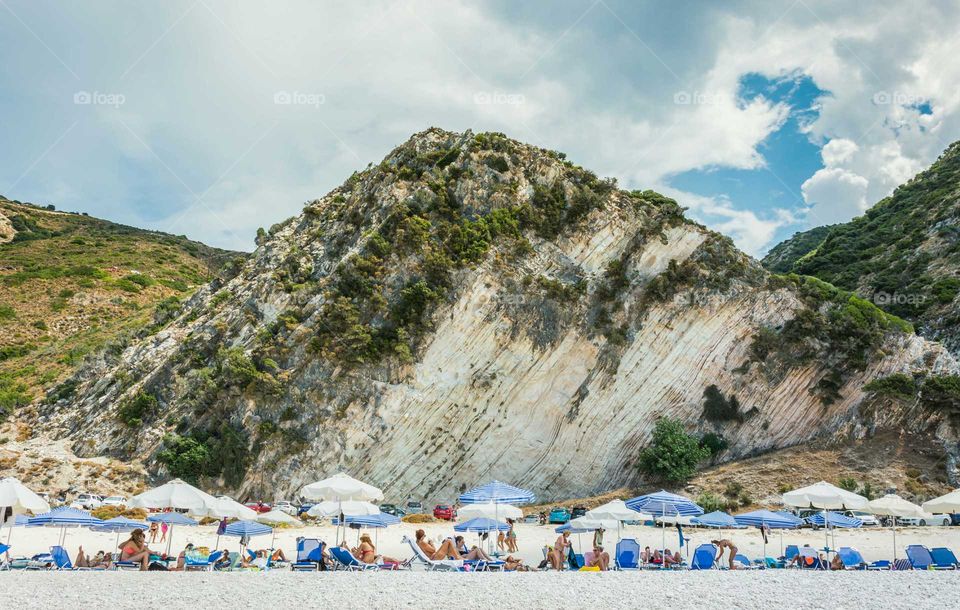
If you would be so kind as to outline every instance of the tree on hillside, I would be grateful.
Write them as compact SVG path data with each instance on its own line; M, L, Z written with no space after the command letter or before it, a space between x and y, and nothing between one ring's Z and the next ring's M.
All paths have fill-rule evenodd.
M702 446L698 438L686 433L681 422L675 419L665 417L658 420L654 429L652 443L639 455L638 466L642 472L662 480L673 483L682 483L690 479L696 471L698 464L710 456L710 450Z

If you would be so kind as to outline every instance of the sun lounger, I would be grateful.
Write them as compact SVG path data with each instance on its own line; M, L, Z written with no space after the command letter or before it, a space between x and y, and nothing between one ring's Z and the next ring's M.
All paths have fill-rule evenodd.
M929 550L924 545L910 545L906 547L907 557L913 569L919 570L934 569L955 569L955 567L949 567L941 568L937 566Z
M414 559L425 565L429 571L464 571L464 562L461 560L434 560L428 557L416 543L408 537L404 536L402 541L409 544L414 553Z
M324 543L317 539L311 539L301 538L297 540L297 556L296 560L292 565L293 571L318 571L323 561L323 551Z
M640 545L635 539L629 538L623 538L617 543L615 551L615 564L617 569L624 570L636 570L640 568Z
M934 547L930 552L933 559L935 568L940 569L952 570L958 568L958 561L951 549L943 547Z
M844 569L849 570L862 570L867 569L868 565L858 550L850 547L840 547L837 552L837 554L843 563Z
M50 547L50 555L53 559L54 567L51 569L62 570L72 570L73 568L72 562L66 549L61 546Z
M909 559L905 558L897 559L891 569L899 571L906 570L912 570L913 568L912 564Z
M350 551L341 547L330 547L330 553L335 561L339 564L341 568L350 571L381 570L391 570L396 568L396 564L369 564L362 562L350 553Z
M798 555L799 557L799 564L801 569L812 569L819 570L826 569L818 554L816 549L806 546L799 549Z
M699 545L694 552L690 565L690 570L703 570L716 568L717 547L710 543Z

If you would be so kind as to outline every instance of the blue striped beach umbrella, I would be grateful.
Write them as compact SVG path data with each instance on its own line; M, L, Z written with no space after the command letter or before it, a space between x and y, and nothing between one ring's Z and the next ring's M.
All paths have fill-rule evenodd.
M510 526L505 523L487 518L475 518L468 521L455 525L454 530L460 532L469 532L484 533L494 531L508 531Z
M798 527L804 522L797 517L784 511L757 510L734 516L735 521L739 524L745 526L755 526L760 528L777 529L793 529ZM766 538L764 535L764 543L763 547L764 559L766 563L765 545L766 547ZM782 531L781 534L781 557L783 554L783 550Z
M733 529L746 527L738 524L735 520L734 517L722 511L714 511L692 519L692 523L696 525L721 529Z
M347 525L355 526L358 528L373 528L375 536L375 544L378 544L378 532L377 530L401 523L400 517L382 512L369 515L345 515L343 523ZM333 521L334 525L340 525L339 517L335 517Z
M147 530L149 526L145 523L119 516L103 521L103 524L90 528L94 531L101 532L107 532L116 533L116 544L119 544L119 535L123 532L131 532L138 529Z
M704 510L690 499L680 495L661 490L661 491L633 498L625 502L626 506L632 510L642 513L663 517L668 516L698 516L704 514ZM665 552L665 534L666 524L661 518L662 534L662 552Z
M462 504L492 503L501 504L525 504L535 501L535 496L532 492L495 480L484 485L472 489L460 495L459 499Z
M92 516L89 512L82 510L69 507L60 507L31 518L27 521L27 526L31 526L56 527L61 529L58 545L62 546L64 541L66 528L71 527L91 527L103 524L102 520Z
M246 547L246 539L255 536L265 535L273 533L273 528L267 525L251 520L240 520L227 525L223 534L225 536L232 536L240 538L242 547Z
M831 527L850 528L860 528L863 524L862 520L839 513L827 511L826 512L816 513L805 519L808 523L822 527L826 524Z

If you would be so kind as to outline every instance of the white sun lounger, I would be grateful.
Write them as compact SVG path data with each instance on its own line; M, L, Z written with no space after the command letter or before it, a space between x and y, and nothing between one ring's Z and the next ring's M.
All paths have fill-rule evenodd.
M458 571L462 569L464 564L463 560L433 560L426 555L415 542L405 535L402 540L409 544L414 553L414 558L425 565L429 571Z

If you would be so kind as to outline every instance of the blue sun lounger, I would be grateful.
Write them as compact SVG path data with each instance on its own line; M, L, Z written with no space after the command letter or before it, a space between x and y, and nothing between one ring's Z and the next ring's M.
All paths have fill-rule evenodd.
M189 554L185 555L184 571L212 571L216 563L223 555L224 551L218 550L211 553L206 557L202 559Z
M624 570L638 570L640 567L639 563L640 559L640 545L635 539L629 538L623 538L617 543L615 551L616 552L615 561L617 569Z
M716 568L717 547L710 543L699 545L694 552L690 565L690 570L704 570Z
M331 547L329 551L332 556L341 568L349 571L384 570L394 569L395 564L369 564L362 562L350 553L350 551L341 547Z
M837 552L837 554L842 562L845 570L862 570L867 569L868 565L858 550L851 547L840 547Z
M951 549L944 547L937 547L930 550L930 553L933 560L935 569L953 570L958 569L958 561Z
M936 569L940 569L936 565L934 560L929 550L924 545L910 545L906 547L907 557L913 569L917 570Z
M323 551L324 543L317 539L298 538L297 543L297 559L292 565L292 571L318 571L323 560Z

